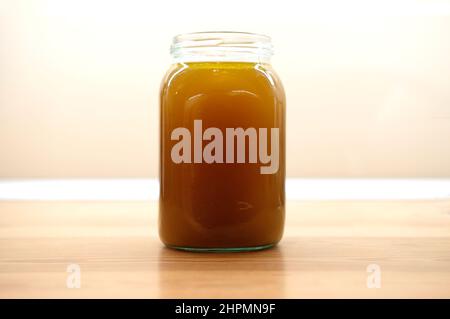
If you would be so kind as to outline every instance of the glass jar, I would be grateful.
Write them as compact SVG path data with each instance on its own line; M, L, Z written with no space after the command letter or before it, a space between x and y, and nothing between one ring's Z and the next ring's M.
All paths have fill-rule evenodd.
M270 65L270 59L273 52L270 38L264 35L236 32L202 32L175 36L171 49L174 60L163 81L160 94L160 197L159 226L160 237L164 244L173 248L195 251L235 251L256 250L272 247L280 241L283 232L285 216L285 96L281 82Z

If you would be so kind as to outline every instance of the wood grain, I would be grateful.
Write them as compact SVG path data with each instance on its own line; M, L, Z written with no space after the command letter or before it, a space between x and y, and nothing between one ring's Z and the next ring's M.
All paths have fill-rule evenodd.
M281 244L274 249L259 252L218 254L180 252L164 248L157 238L157 202L9 202L0 202L0 298L77 298L81 297L168 298L224 297L243 298L345 298L350 297L386 298L399 297L450 298L450 201L378 201L288 202L286 232ZM67 267L71 262L81 266L81 289L66 288ZM366 267L373 262L381 267L381 289L368 289Z

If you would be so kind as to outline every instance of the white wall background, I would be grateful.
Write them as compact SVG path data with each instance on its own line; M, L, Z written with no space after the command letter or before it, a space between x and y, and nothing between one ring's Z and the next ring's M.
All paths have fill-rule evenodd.
M158 94L160 81L170 62L168 50L172 36L179 33L212 30L232 30L264 33L272 36L276 51L273 62L284 83L288 100L288 176L302 177L450 177L450 3L442 1L182 1L138 1L0 0L0 178L129 177L156 177L158 168Z

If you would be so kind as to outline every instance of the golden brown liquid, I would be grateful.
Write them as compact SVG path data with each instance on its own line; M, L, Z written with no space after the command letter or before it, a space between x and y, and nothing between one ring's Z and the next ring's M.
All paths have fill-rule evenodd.
M161 240L168 246L195 248L228 248L251 247L275 244L280 240L283 232L285 211L285 97L281 83L269 64L230 62L196 62L192 63L173 65L165 77L161 91L161 131L160 176L161 182L159 228ZM194 133L194 120L203 120L203 130L209 127L216 127L225 132L225 128L239 128L280 128L279 149L279 170L273 174L260 174L261 163L185 163L175 164L171 158L171 148L178 142L171 139L171 132L178 127L184 127ZM268 138L269 151L272 141Z

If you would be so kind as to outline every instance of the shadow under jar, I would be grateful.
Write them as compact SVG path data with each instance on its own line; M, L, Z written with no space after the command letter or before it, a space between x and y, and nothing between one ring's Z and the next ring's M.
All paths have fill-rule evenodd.
M285 217L285 96L281 82L270 65L272 47L269 36L236 32L202 32L175 36L171 49L174 60L162 83L160 95L160 185L159 234L164 244L172 248L195 251L239 251L264 249L276 245L282 237Z

